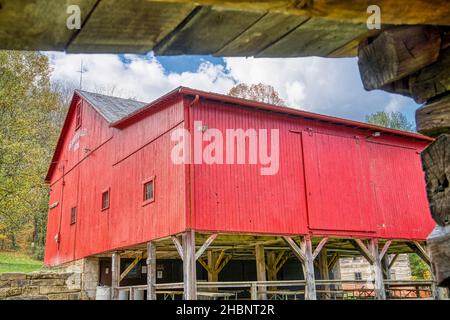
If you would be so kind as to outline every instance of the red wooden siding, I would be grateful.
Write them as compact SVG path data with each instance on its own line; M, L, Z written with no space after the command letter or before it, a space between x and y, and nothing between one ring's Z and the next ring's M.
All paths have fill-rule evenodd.
M297 235L302 234L376 237L395 239L425 239L434 224L429 212L419 153L429 143L426 139L414 134L405 134L380 128L381 136L371 136L377 127L305 113L264 106L257 110L255 103L198 92L203 97L196 101L190 92L174 91L142 111L115 126L110 124L86 102L82 101L82 125L76 130L74 112L75 104L79 98L75 96L54 160L56 164L49 171L51 190L49 204L58 202L58 206L49 210L45 263L53 265L179 233L191 228L200 231L234 232L281 235ZM261 165L236 165L217 164L175 165L170 158L175 143L170 138L172 131L181 128L189 128L193 134L193 120L200 120L209 128L220 129L224 134L227 129L278 129L280 137L280 153L279 172L274 175L261 175ZM155 201L143 206L143 182L154 176L154 193ZM104 211L101 207L101 194L106 189L110 189L110 207ZM70 225L70 209L77 207L77 222ZM59 234L59 245L54 239Z

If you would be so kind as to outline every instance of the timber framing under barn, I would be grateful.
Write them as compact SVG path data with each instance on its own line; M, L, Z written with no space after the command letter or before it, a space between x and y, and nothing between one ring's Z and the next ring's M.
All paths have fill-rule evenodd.
M81 91L75 91L46 180L51 187L48 218L45 263L50 266L57 266L83 259L97 261L98 285L111 286L113 299L250 299L335 299L440 298L434 281L402 281L391 279L389 271L400 253L416 253L430 266L430 258L423 242L434 226L428 207L419 153L433 141L425 136L343 119L180 87L150 103L145 103ZM195 147L195 133L210 134L229 129L278 131L279 136L279 170L271 175L262 175L258 164L174 163L171 153L177 145L172 137L180 128L192 134L190 148ZM343 280L333 271L339 258L362 256L370 263L370 279ZM251 144L244 141L244 152L248 155ZM233 152L237 154L240 150L237 143Z

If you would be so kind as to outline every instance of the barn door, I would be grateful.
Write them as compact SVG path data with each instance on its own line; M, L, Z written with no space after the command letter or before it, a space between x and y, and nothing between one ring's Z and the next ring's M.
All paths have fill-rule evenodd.
M324 230L370 232L374 232L374 210L367 155L364 141L356 138L309 132L303 132L303 150L308 212L309 229Z

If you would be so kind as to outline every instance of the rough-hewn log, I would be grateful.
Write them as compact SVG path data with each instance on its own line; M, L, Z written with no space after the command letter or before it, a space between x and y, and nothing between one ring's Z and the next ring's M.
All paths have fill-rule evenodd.
M156 282L156 247L155 242L151 241L147 243L147 258L146 262L147 266L147 300L156 300L156 286L155 288Z
M446 133L450 133L450 93L444 97L439 98L435 101L426 104L416 110L416 121L417 131L421 133L426 135L435 137L441 134Z
M257 276L257 280L260 281L266 281L266 268L265 259L264 246L261 244L257 244L255 247L256 264ZM258 297L262 300L266 300L268 298L267 297L266 293L259 293ZM259 286L258 291L266 291L266 287L260 287Z
M365 46L361 47L358 53L358 62L361 78L364 86L366 90L378 89L388 84L411 74L436 61L438 57L441 46L441 39L439 29L434 27L422 26L412 26L410 27L399 27L384 31L371 43Z
M111 262L111 289L112 295L111 299L114 300L118 300L119 296L119 292L116 288L120 286L120 253L118 252L114 252L112 253Z
M447 287L450 288L450 225L446 227L437 226L427 239L427 246L430 253L431 258L432 262L432 269L435 280L439 286Z
M412 96L417 103L423 103L434 97L444 94L446 92L450 91L450 47L441 52L437 61L429 66L422 69L414 75L410 77L410 90Z
M423 169L425 173L427 194L430 205L430 209L434 220L441 226L450 225L450 188L449 184L450 178L450 134L443 134L437 138L434 142L423 151L421 156L422 160Z
M196 273L195 246L195 232L191 230L192 231L186 231L183 235L183 242L182 246L183 250L183 271L184 293L184 300L197 300L197 291L196 284L197 286Z

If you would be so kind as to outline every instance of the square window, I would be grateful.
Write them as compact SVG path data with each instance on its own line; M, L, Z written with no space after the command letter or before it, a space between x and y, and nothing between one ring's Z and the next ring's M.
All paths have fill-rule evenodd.
M362 273L360 272L356 272L354 273L355 279L356 280L362 280Z
M154 191L155 193L154 186L154 177L152 177L143 182L143 205L145 205L154 201Z
M71 217L70 224L72 225L76 223L76 211L77 211L76 207L73 207L71 210Z
M108 209L110 204L110 194L109 189L102 192L102 207L101 205L102 210Z

